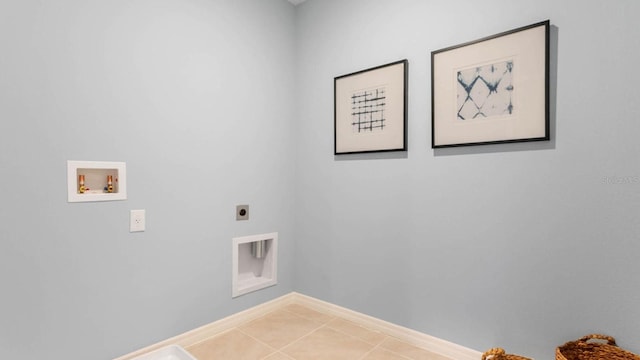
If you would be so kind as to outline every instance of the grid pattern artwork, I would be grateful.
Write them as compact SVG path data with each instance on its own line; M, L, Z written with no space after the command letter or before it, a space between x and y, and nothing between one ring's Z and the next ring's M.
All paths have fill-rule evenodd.
M457 117L460 120L487 118L497 116L512 115L514 111L513 96L514 98L513 74L514 62L512 60L476 67L470 69L462 70L457 72L457 102L458 106Z
M351 97L352 103L352 128L354 133L367 133L384 130L385 126L385 118L386 96L384 86L377 88L355 92Z

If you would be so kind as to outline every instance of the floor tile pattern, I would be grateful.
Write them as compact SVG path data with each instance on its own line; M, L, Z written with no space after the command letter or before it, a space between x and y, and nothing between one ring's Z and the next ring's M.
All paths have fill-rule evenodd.
M322 313L298 304L290 304L266 315L186 348L196 359L201 360L452 360L404 342L380 332L368 329L361 325L342 318Z

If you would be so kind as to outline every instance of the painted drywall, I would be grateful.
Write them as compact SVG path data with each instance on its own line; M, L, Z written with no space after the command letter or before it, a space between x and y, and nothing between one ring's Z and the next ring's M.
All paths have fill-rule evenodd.
M540 359L551 358L555 345L593 331L613 334L623 346L640 351L637 337L639 320L638 209L638 103L633 99L640 38L632 18L640 6L632 1L601 2L593 1L414 1L310 0L295 9L284 1L56 1L26 0L0 3L0 66L0 188L4 189L0 206L0 349L6 358L109 359L288 292L292 289L477 349L499 346ZM430 128L429 51L546 19L555 25L553 141L545 143L433 151L429 148ZM333 76L405 58L409 60L409 152L396 154L333 157ZM280 231L279 286L230 300L231 237L272 231ZM127 161L130 199L120 202L76 204L66 203L66 160ZM147 209L147 232L128 233L128 210ZM250 222L235 223L232 211L239 202L252 204Z
M640 7L636 1L469 0L437 1L407 0L310 0L297 7L298 105L296 203L296 291L482 351L494 346L539 359L552 359L555 346L595 331L614 335L622 346L640 352L640 261L640 181L639 102L635 100L639 74L634 70L640 62L640 30L635 19ZM553 23L552 141L548 142L436 150L430 149L430 52L548 19ZM333 156L333 77L407 58L409 62L408 153L348 156Z
M64 0L59 1L11 0L0 2L0 189L0 352L5 359L111 359L292 291L293 173L293 145L294 45L295 7L284 0L156 0L126 1ZM231 299L231 269L232 237L279 231L279 285L237 298ZM100 203L67 203L66 160L126 161L128 177L128 200ZM129 210L146 209L146 233L129 233ZM251 221L235 222L236 204L251 204Z

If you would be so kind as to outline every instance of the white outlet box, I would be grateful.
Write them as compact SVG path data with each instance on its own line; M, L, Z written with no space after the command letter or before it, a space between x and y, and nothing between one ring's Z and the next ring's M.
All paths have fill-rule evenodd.
M130 232L141 232L145 231L146 224L145 215L145 211L146 210L143 209L139 210L131 210L130 213Z

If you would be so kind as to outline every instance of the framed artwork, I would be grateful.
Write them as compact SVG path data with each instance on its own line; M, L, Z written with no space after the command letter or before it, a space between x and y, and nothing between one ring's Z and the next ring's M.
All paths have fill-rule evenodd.
M545 21L478 40L432 52L432 148L516 142L549 140L549 33L550 21Z
M407 90L408 60L402 60L396 62L340 76L334 78L334 154L345 154L392 151L406 151L407 107Z

